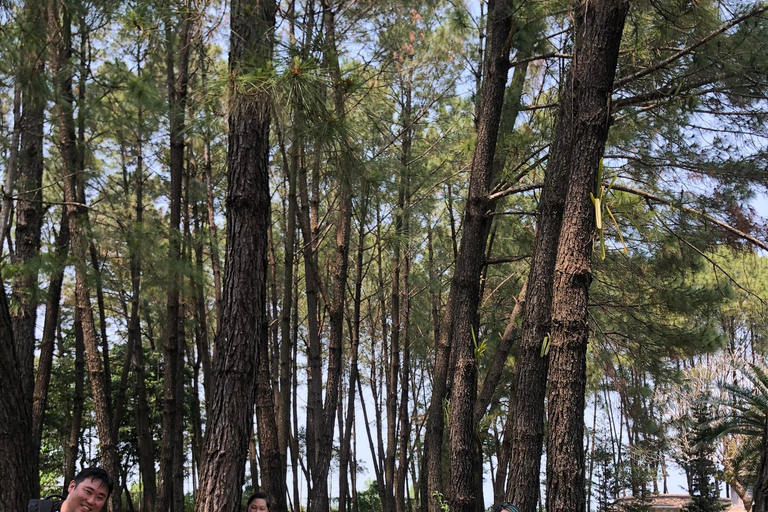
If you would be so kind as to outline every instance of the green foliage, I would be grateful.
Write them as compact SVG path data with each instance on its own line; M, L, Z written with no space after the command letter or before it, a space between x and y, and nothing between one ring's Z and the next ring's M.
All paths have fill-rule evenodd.
M369 481L366 489L358 492L357 495L357 504L360 512L382 512L383 509L379 492L376 488L375 482Z
M439 507L442 512L450 512L450 506L444 496L439 492L435 491L432 496L437 502Z
M726 506L718 500L719 496L719 491L714 483L716 468L713 460L714 452L714 447L711 434L708 426L711 420L711 413L706 397L702 397L693 404L693 416L696 423L695 429L688 440L687 452L688 458L686 469L690 475L692 486L690 490L691 502L683 508L684 512L718 512L723 510Z

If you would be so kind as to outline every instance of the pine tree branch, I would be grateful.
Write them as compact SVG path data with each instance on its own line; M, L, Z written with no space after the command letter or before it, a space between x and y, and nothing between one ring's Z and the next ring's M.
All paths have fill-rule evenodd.
M573 55L557 52L549 52L551 53L537 55L513 61L509 65L511 69L519 65L528 63L539 60L545 60L551 58L558 58L571 59Z
M491 193L488 197L489 200L494 201L498 199L506 196L538 189L544 186L540 183L536 183L517 187L511 187Z
M614 90L619 89L629 83L639 79L663 68L682 57L690 53L697 48L705 44L731 28L750 18L768 11L768 5L754 9L722 25L717 29L683 49L649 67L627 76L616 81L614 85Z
M679 95L687 93L695 89L718 82L728 77L731 74L726 73L722 73L715 76L693 82L682 84L678 87L672 86L652 91L642 94L630 97L617 99L612 101L613 113L626 106L639 105L663 99L671 99ZM700 94L705 94L711 90L700 91Z
M488 265L498 264L505 263L510 263L520 261L529 258L531 254L522 254L524 255L501 257L494 257L485 259L485 264Z
M717 270L724 274L727 279L740 289L749 295L754 297L764 305L766 305L766 301L757 294L749 290L742 285L729 273L719 264L701 250L669 227L660 218L659 220L663 227L678 240L686 245L705 259Z
M613 190L617 190L639 196L651 201L677 208L682 211L699 216L729 232L743 239L748 241L752 244L765 250L768 250L768 244L738 229L733 226L699 210L674 203L674 202L657 195L637 189L616 184L611 187L609 183L605 183L606 188L610 187Z

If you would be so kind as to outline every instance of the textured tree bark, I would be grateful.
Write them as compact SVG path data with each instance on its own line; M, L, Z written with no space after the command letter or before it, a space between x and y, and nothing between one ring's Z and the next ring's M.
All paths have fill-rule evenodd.
M495 178L493 164L509 63L509 48L512 25L512 2L501 0L489 1L488 34L477 141L471 168L469 191L463 221L462 237L449 297L448 319L443 323L442 336L450 333L456 363L450 397L449 433L451 481L449 499L452 512L475 512L478 496L474 478L480 461L476 460L476 425L473 421L477 390L477 367L475 355L475 340L480 337L477 313L480 289L480 278L485 260L484 255L492 218L489 214L494 208L494 202L488 198Z
M569 169L567 156L572 144L572 131L567 111L570 82L566 81L562 91L564 97L560 103L559 119L548 163L542 194L538 208L538 220L531 267L527 281L522 321L520 348L514 366L515 380L513 399L505 429L503 452L509 454L509 464L504 463L506 456L501 457L497 486L504 489L504 495L495 498L512 502L523 512L536 512L539 501L539 479L544 433L545 410L544 405L548 367L548 355L541 355L542 342L550 334L550 316L555 259L563 215ZM503 480L508 465L509 470L505 487Z
M247 90L240 77L265 68L271 58L276 6L274 1L255 1L234 0L231 4L231 28L229 62L230 74L227 213L227 245L223 300L223 316L228 322L221 323L216 340L216 350L212 362L212 399L210 404L202 468L195 508L197 512L234 512L239 510L249 438L252 430L259 341L268 335L266 320L267 236L269 221L269 150L270 98L264 90Z
M18 384L20 377L20 364L18 352L15 347L12 327L4 288L0 287L0 342L0 423L3 427L0 433L0 474L7 476L4 486L0 486L0 501L11 510L26 510L27 502L32 496L38 496L35 492L35 482L37 478L32 466L32 445L29 434L32 422L30 401Z
M568 89L561 100L564 105L559 123L569 123L572 133L571 143L561 149L567 152L566 163L571 170L565 205L567 216L563 219L558 247L553 286L548 403L547 478L546 510L550 512L585 511L584 446L583 442L588 330L587 316L588 290L591 280L591 261L595 223L595 211L589 196L600 185L597 181L599 164L603 154L610 123L610 100L624 24L629 6L629 0L580 1L574 8L575 28L574 55L569 72Z
M38 275L42 225L44 210L42 201L44 112L46 103L45 70L46 35L45 24L40 25L39 20L45 19L46 12L45 1L29 0L24 3L22 15L23 41L20 66L17 79L20 83L22 107L20 122L20 147L18 155L18 166L15 239L17 244L10 260L19 267L19 272L12 281L11 300L14 306L10 311L18 375L15 385L20 387L25 398L23 418L31 420L34 386L34 369L35 329L38 301ZM39 451L33 451L30 455L34 497L39 494ZM22 432L27 445L35 446L31 421Z

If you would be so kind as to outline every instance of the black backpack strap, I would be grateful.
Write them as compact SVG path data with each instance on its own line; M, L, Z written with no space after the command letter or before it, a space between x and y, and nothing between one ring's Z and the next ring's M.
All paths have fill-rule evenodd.
M47 500L37 499L31 499L28 503L28 512L52 512L53 506L53 502Z
M61 502L61 496L56 494L45 497L45 499L35 499L29 500L28 505L28 512L53 512L54 508L56 504ZM52 501L48 498L60 498L56 501Z

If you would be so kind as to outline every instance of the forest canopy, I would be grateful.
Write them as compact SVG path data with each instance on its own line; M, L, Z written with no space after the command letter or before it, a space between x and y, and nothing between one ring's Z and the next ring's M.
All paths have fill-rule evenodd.
M618 0L230 0L7 0L0 4L0 161L3 193L0 222L0 462L2 509L25 511L28 499L66 492L79 469L100 465L117 483L105 511L240 511L251 491L265 491L274 512L474 512L508 501L522 512L608 511L619 498L684 492L692 496L686 511L718 510L718 498L734 493L756 512L765 511L768 486L768 316L768 207L768 4L750 1Z

